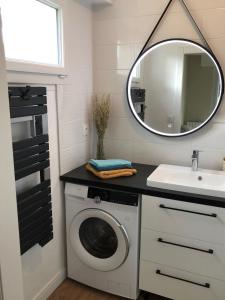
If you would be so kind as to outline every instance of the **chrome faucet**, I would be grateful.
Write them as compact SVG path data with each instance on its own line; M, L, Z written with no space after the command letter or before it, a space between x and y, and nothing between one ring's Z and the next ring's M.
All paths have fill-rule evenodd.
M192 154L192 171L197 171L198 169L199 152L199 150L194 150Z

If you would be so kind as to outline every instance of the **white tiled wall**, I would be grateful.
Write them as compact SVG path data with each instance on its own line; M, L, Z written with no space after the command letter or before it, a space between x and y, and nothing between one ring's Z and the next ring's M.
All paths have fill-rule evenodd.
M80 4L79 1L73 0L66 0L66 10L64 16L65 47L66 71L68 75L68 78L64 80L63 85L58 87L58 92L60 95L58 105L59 127L60 155L60 173L63 174L84 163L89 158L90 146L90 135L85 137L83 133L83 127L86 123L90 129L89 118L89 114L92 92L92 13L91 9Z
M105 148L107 157L117 157L129 159L136 162L153 164L168 163L190 165L192 149L204 150L200 155L200 167L221 169L222 159L225 155L225 100L222 104L214 119L204 128L198 132L183 138L165 138L156 136L146 131L136 122L131 114L127 103L125 91L128 72L135 58L148 37L169 0L114 0L112 6L96 9L94 13L94 32L93 36L94 66L94 88L96 93L109 92L112 96L112 103L111 116L105 140ZM187 4L201 29L208 40L224 71L225 71L225 0L185 0ZM199 40L199 36L195 32L178 0L173 4L155 36L152 42L167 38L180 37Z

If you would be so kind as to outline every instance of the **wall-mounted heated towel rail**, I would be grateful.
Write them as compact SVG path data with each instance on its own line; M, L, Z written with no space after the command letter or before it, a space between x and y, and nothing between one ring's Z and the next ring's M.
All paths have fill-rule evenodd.
M12 123L16 121L18 123L28 120L29 124L29 137L25 139L13 141L13 146L14 164L16 185L23 183L23 191L17 191L17 204L21 254L23 254L36 244L43 246L53 239L52 211L51 196L51 185L49 177L49 138L47 133L45 132L47 111L46 87L10 87L8 89L9 94L10 112ZM37 174L37 178L30 188L30 181L26 188L26 178L33 174ZM13 134L13 125L12 132Z

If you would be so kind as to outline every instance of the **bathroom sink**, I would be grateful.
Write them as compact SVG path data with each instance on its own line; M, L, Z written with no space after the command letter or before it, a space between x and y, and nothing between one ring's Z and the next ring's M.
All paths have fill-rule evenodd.
M197 170L199 171L194 171L189 167L185 167L173 165L160 164L156 169L147 179L147 186L184 192L193 193L218 197L225 197L225 171L221 171L202 169Z

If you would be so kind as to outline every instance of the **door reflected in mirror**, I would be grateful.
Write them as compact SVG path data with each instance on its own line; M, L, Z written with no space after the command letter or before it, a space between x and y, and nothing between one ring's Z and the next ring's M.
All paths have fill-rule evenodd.
M215 113L220 103L223 92L223 76L219 64L211 53L198 44L187 40L181 40L180 39L163 41L154 45L145 51L137 61L131 71L128 80L127 91L129 104L132 111L138 121L146 128L154 133L166 136L178 136L185 135L200 128L210 120Z

